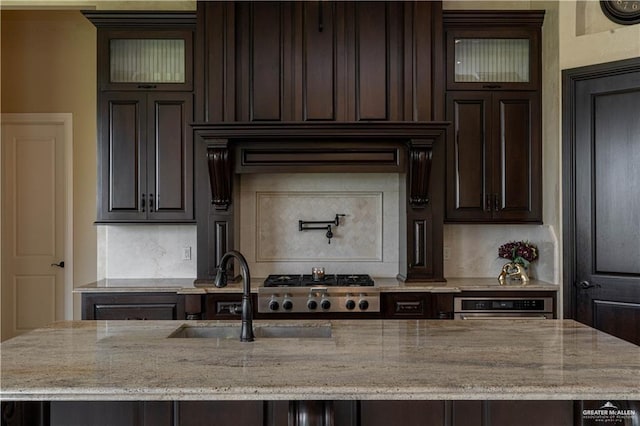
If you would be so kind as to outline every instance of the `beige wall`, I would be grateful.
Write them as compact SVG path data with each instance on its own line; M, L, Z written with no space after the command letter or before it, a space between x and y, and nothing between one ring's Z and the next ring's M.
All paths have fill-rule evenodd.
M631 58L640 57L640 24L625 26L612 22L605 17L600 9L598 2L592 1L560 1L559 6L559 18L562 23L559 29L560 39L560 68L565 69Z
M73 272L76 286L96 279L96 231L94 225L96 205L96 31L93 25L77 11L3 11L1 13L1 87L1 113L73 113L73 166L74 218L73 237L74 255ZM74 309L77 318L78 309Z

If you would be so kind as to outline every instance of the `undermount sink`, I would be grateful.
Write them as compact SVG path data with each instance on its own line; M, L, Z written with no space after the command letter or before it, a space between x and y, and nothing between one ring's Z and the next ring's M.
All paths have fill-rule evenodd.
M258 325L254 327L254 334L256 339L265 338L328 338L332 337L332 330L330 324L322 324L318 325ZM207 338L240 339L241 325L188 325L184 324L168 336L168 338Z

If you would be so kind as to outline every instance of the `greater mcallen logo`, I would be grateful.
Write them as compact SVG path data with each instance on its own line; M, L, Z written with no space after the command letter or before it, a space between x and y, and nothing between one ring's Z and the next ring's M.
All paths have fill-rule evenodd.
M636 418L637 414L636 410L632 409L620 409L610 402L607 402L598 409L586 409L581 412L584 420L592 420L596 422L610 423L623 422L627 420L632 420Z

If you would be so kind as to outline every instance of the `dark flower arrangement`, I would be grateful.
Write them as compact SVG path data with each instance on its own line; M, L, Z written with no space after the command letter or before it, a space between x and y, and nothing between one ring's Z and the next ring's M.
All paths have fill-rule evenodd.
M526 241L514 241L506 243L499 247L498 252L499 257L502 258L509 259L511 262L520 264L526 267L538 258L538 251L536 246Z

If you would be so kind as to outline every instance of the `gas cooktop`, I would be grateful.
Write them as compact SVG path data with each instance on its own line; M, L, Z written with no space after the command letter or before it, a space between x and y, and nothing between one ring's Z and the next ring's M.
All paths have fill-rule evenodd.
M317 286L338 287L342 286L346 287L355 286L373 286L375 281L367 274L340 274L324 275L323 277L315 279L312 275L302 274L304 275L269 275L264 282L264 287L310 287Z

